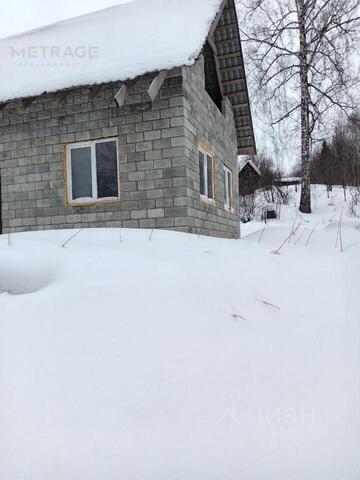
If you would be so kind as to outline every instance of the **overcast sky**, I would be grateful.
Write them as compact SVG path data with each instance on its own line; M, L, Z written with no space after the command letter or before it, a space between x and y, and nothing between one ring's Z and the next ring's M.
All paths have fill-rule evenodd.
M0 0L0 10L1 14L0 31L0 38L21 32L61 20L97 10L118 4L125 3L130 0L33 0Z

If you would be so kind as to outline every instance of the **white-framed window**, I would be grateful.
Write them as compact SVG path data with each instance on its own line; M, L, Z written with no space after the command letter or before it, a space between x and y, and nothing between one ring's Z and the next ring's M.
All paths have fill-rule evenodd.
M214 200L214 160L212 156L203 149L199 148L199 157L200 179L200 195L207 199Z
M232 181L232 174L231 170L224 166L224 204L226 209L231 210L233 206L232 203L232 196L233 192Z
M118 150L117 140L112 138L67 145L66 151L67 173L67 181L68 201L72 203L78 203L97 202L115 199L119 198Z

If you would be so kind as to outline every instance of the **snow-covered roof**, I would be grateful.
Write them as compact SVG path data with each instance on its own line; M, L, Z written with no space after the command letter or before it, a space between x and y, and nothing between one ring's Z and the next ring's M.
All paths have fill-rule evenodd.
M289 182L287 183L294 182L301 182L301 177L283 177L282 179L281 177L281 182Z
M239 172L241 172L245 167L248 164L254 169L259 176L261 176L261 172L259 168L256 165L251 159L248 159L240 163L240 167Z
M134 0L127 3L61 22L0 40L0 58L2 75L0 85L0 102L23 97L29 97L76 86L126 80L153 71L193 64L200 53L212 24L221 5L221 0Z

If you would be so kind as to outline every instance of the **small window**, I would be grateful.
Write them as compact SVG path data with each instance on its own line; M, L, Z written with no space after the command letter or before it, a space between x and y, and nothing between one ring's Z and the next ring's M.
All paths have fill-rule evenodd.
M214 164L213 158L203 150L199 150L199 156L200 178L200 192L201 196L205 197L205 198L213 200L214 198L214 172L213 174L214 167L213 162Z
M67 170L68 174L67 183L69 201L81 203L98 201L119 198L118 162L117 141L113 139L82 143L67 146Z
M225 208L230 210L233 207L232 202L232 172L226 167L224 167L224 202Z

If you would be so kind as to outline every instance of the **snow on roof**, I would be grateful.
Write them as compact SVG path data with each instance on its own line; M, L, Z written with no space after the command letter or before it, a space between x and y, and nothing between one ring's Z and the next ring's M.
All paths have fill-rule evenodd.
M240 172L241 172L248 163L256 172L257 173L261 176L261 172L260 170L255 164L252 160L248 159L244 161L240 165L239 173Z
M0 40L0 56L2 75L0 86L0 102L21 97L29 97L76 86L126 80L149 72L193 64L200 53L207 36L221 4L221 0L134 0L128 3L112 7Z
M281 178L281 181L284 182L301 182L301 177L285 177Z

